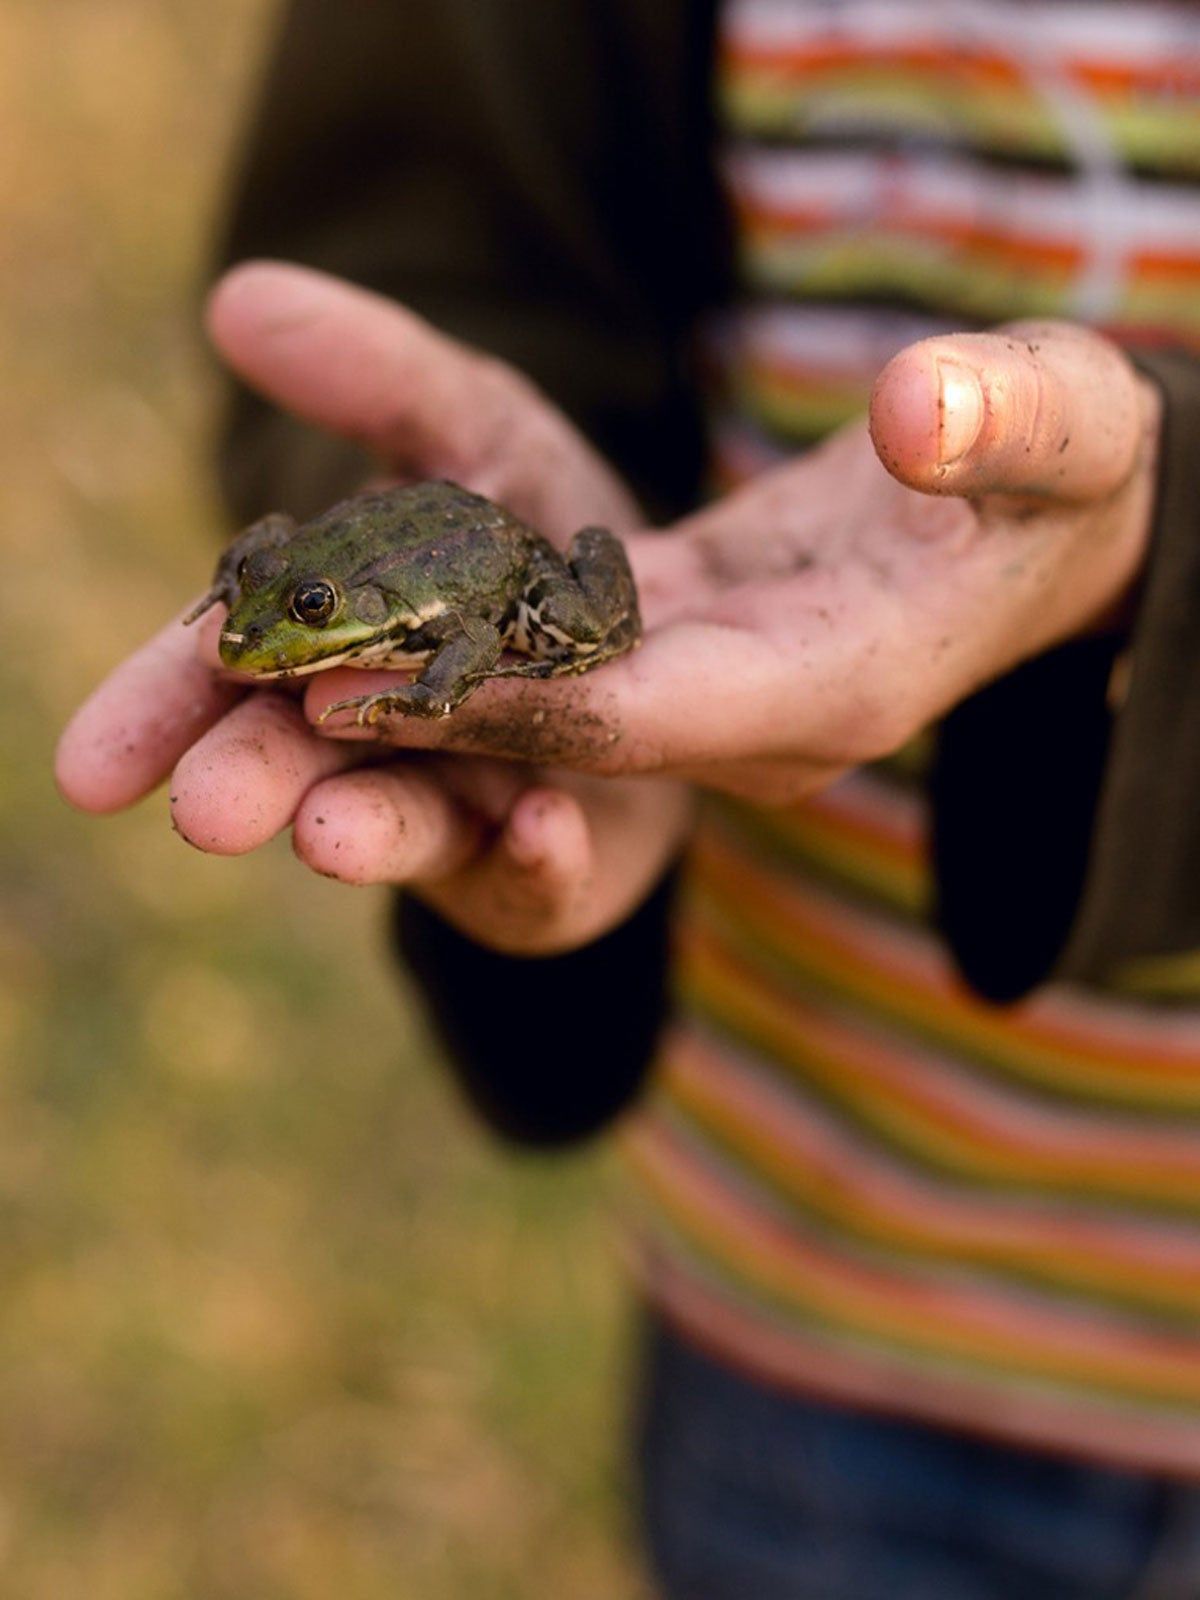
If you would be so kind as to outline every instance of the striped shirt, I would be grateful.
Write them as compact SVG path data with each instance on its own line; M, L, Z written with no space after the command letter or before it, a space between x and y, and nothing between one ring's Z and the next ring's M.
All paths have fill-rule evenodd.
M1200 955L1139 964L1109 990L1056 982L1015 1007L990 1007L965 990L930 924L926 810L919 747L785 811L714 802L694 847L679 934L679 1019L665 1048L656 1096L627 1133L641 1271L650 1296L696 1340L774 1384L1043 1447L1192 1476L1200 1473ZM1069 316L1142 341L1200 346L1200 6L1072 0L726 0L717 83L726 131L725 172L738 229L743 297L715 336L723 398L715 428L715 477L734 484L861 411L876 372L900 346L933 332L1026 315Z

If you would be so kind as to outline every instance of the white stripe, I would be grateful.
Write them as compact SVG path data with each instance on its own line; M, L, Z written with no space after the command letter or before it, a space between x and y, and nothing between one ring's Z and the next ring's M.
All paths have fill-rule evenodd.
M908 46L956 48L973 35L981 7L977 0L807 0L726 0L723 31L732 42L757 49L801 48L819 43L845 44L875 54ZM990 0L992 38L1022 36L1032 50L1059 53L1077 63L1092 62L1144 67L1178 66L1182 60L1200 73L1200 11L1195 4L1112 1L1108 3L1032 4Z

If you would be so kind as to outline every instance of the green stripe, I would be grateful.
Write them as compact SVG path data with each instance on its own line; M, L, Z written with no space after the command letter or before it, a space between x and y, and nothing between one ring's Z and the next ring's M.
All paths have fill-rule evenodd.
M959 85L936 73L915 74L890 63L824 75L810 88L782 83L777 77L747 69L726 71L718 91L727 134L736 139L787 138L798 142L828 126L831 109L869 122L869 131L878 141L919 133L939 138L950 148L966 148L983 157L1028 158L1040 164L1052 162L1068 173L1076 173L1075 153L1064 140L1056 112L1026 92ZM1110 100L1098 93L1090 99L1115 149L1145 177L1178 178L1200 173L1200 154L1193 106Z

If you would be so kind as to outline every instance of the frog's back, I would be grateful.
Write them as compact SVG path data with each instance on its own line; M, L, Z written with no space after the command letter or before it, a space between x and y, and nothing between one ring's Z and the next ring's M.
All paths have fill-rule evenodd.
M447 480L364 492L342 501L302 526L301 537L315 541L334 539L345 548L353 544L369 545L378 551L384 544L397 549L415 549L458 532L477 537L523 526L501 507Z
M385 577L389 569L425 559L450 572L465 558L474 566L495 562L504 573L537 536L503 508L451 482L443 481L361 493L336 505L302 527L298 538L314 552L336 548L340 568L362 582Z

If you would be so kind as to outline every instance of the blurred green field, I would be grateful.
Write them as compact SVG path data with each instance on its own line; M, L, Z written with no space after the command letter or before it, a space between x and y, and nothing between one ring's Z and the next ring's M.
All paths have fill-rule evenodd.
M604 1162L517 1163L489 1149L450 1097L382 949L382 897L338 888L300 871L283 841L249 861L218 861L189 851L169 830L161 794L127 815L97 823L68 812L48 776L52 739L78 698L153 620L166 615L204 579L222 526L204 464L214 384L198 339L196 305L220 182L273 8L255 0L10 0L0 12L0 615L4 626L0 830L0 1589L3 1600L593 1600L630 1600L641 1591L623 1544L620 1475L622 1300L601 1192Z

